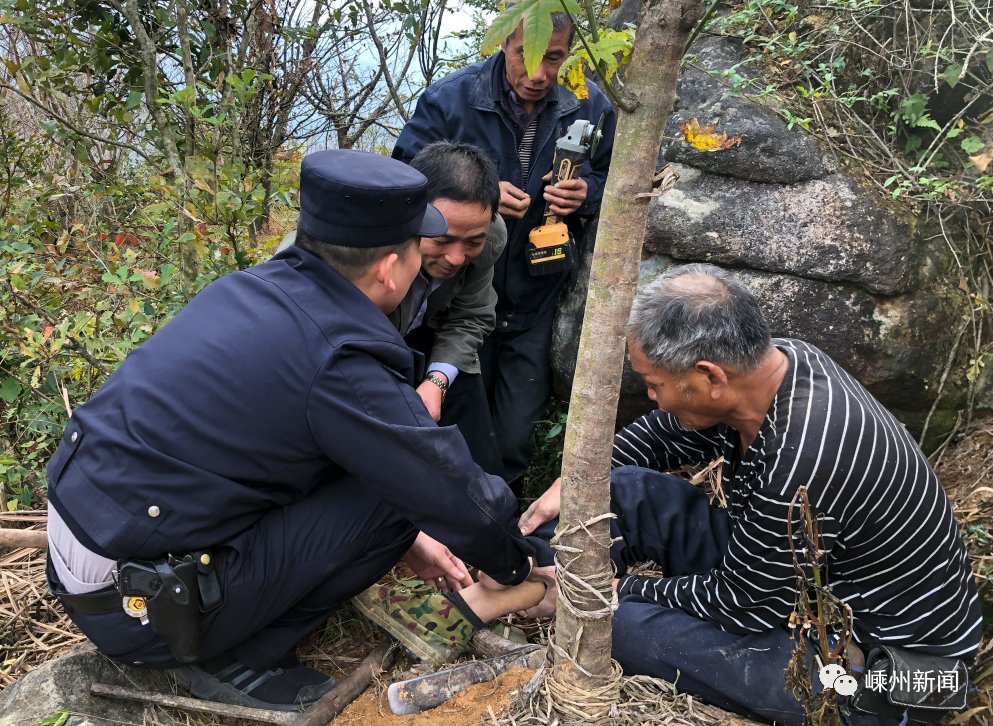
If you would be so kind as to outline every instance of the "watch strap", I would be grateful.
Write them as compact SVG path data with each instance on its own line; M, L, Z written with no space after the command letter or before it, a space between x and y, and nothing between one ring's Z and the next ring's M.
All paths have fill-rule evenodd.
M425 377L424 381L429 381L438 387L441 391L443 401L450 386L440 375L433 371L429 371Z

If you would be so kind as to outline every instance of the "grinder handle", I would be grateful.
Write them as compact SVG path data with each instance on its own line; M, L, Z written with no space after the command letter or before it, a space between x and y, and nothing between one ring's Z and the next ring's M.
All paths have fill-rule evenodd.
M582 167L586 160L588 154L584 151L575 151L557 146L553 158L553 177L552 184L579 177ZM560 218L550 212L550 205L546 200L544 215L544 225L555 224Z

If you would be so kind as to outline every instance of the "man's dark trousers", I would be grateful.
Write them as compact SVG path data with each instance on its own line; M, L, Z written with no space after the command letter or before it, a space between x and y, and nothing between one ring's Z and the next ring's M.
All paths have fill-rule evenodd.
M502 475L519 498L522 494L523 478L530 462L531 450L530 440L534 424L543 416L549 397L552 379L550 361L553 315L548 315L533 326L525 330L509 332L494 331L486 339L480 352L480 357L483 379L492 415L493 426L502 456Z
M733 712L788 726L799 726L803 720L802 706L784 687L784 671L796 645L785 628L741 635L724 631L711 622L637 594L623 595L613 618L613 655L628 675L648 675L676 683L677 690L698 696L704 701ZM730 537L727 511L710 505L703 491L679 477L631 466L615 469L611 476L611 508L617 519L612 522L612 536L624 538L612 547L611 557L619 575L638 562L656 562L666 576L704 573L720 565ZM867 715L851 724L880 725L888 723ZM546 524L541 533L551 534Z
M464 437L474 462L488 473L501 476L502 464L498 443L491 417L482 375L460 371L445 396L441 411L440 426L457 426ZM426 325L409 332L405 337L405 342L413 349L423 354L426 362L430 362L435 333Z
M371 585L396 564L413 543L418 531L367 487L351 478L316 488L308 498L282 508L274 508L232 540L212 549L223 597L222 604L201 617L201 661L227 652L249 667L259 670L291 663L296 644L322 624L336 607ZM73 619L84 633L99 633L103 651L117 661L167 669L181 665L173 659L166 645L145 625L119 611L97 615L74 613Z

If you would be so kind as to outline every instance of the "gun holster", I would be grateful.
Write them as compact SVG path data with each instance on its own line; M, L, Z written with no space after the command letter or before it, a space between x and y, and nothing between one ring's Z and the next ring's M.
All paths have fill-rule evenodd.
M152 629L168 646L174 658L182 663L190 663L199 660L200 622L200 604L197 563L192 554L181 558L170 556L162 560L150 561L121 560L118 564L118 589L123 597L140 597L144 599L147 610L147 617Z

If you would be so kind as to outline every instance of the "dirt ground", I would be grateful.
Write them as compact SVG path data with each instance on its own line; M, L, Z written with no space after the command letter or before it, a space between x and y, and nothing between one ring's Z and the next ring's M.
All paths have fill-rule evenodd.
M497 718L514 697L519 689L530 681L534 674L531 670L516 668L500 675L495 681L477 684L460 692L447 702L433 709L417 714L402 716L393 715L388 702L386 684L376 689L369 689L345 709L334 721L334 725L371 726L473 726L480 723L493 722L489 717L491 711Z

